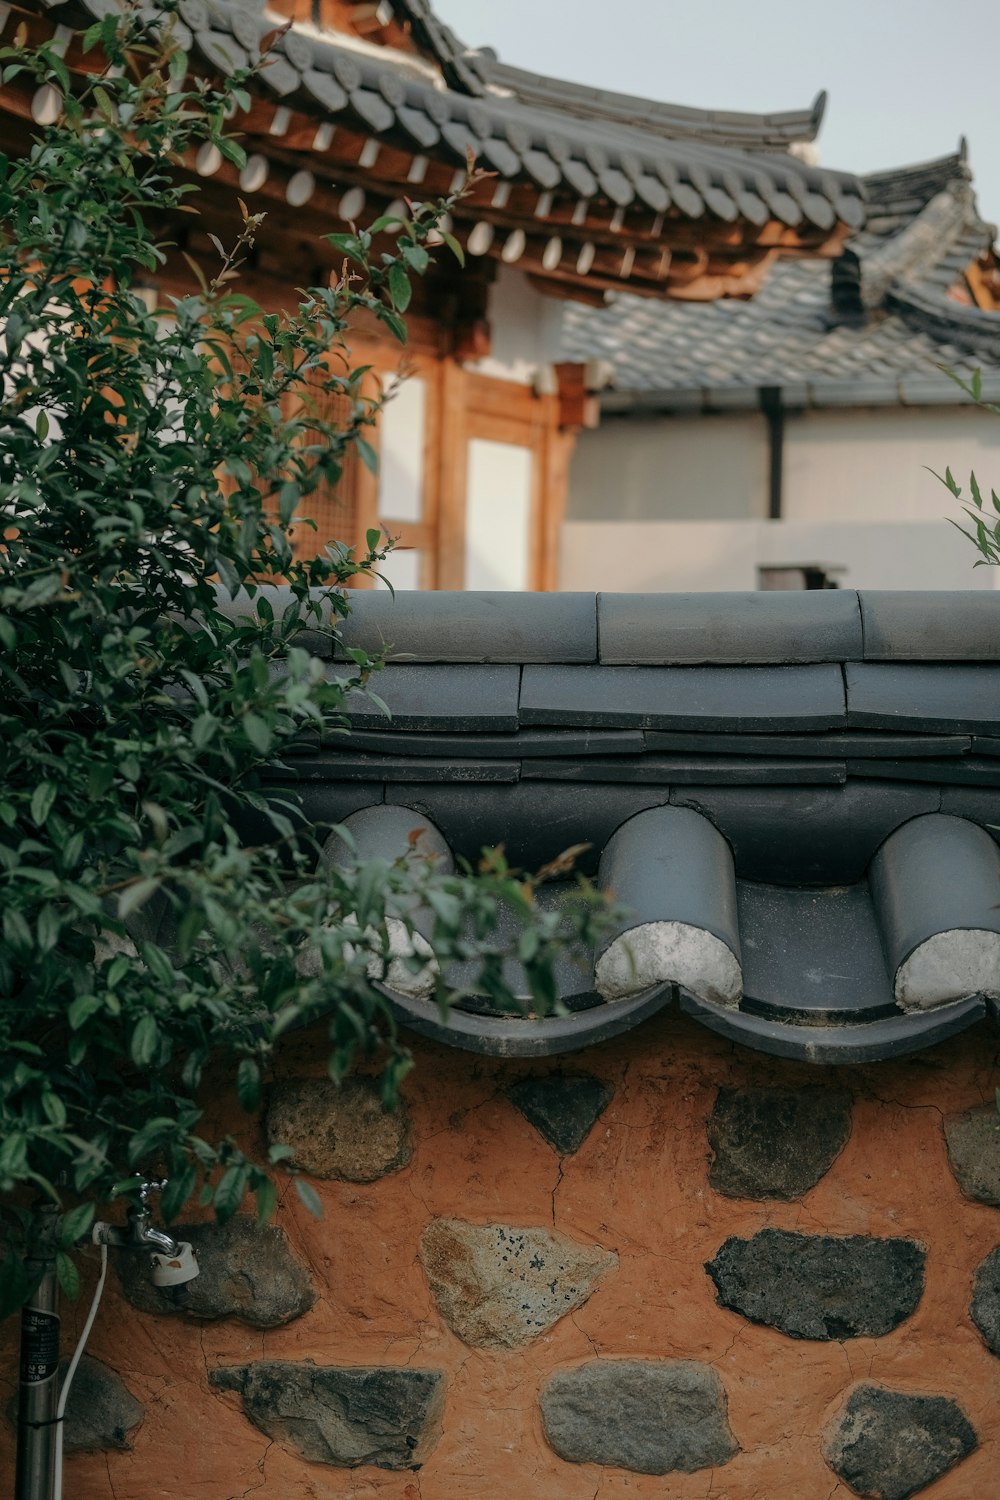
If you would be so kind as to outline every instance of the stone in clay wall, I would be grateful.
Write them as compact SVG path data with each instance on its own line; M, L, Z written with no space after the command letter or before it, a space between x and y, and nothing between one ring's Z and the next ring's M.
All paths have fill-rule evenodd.
M627 1037L572 1058L536 1063L501 1062L421 1044L400 1113L384 1117L370 1081L359 1077L338 1095L322 1078L322 1034L298 1036L283 1051L265 1119L236 1127L260 1150L269 1132L290 1142L325 1205L319 1222L287 1191L274 1225L262 1230L242 1216L224 1229L195 1226L203 1272L177 1303L151 1289L134 1264L119 1260L97 1329L66 1470L73 1500L340 1500L464 1500L493 1492L551 1500L846 1500L850 1495L961 1500L994 1494L1000 1456L1000 1142L992 1106L995 1042L982 1031L897 1063L820 1071L739 1050L678 1016L661 1016ZM8 1388L15 1368L16 1328L8 1324ZM214 1100L212 1124L227 1120L225 1099ZM65 1318L68 1343L83 1307Z

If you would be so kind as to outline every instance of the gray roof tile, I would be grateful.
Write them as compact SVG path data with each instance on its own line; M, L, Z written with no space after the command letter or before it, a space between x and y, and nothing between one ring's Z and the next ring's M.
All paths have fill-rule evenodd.
M389 708L391 717L369 697L358 690L349 695L346 709L352 723L362 727L428 730L515 730L518 725L518 689L520 669L513 665L389 665L371 677L370 688ZM328 669L330 675L346 681L347 664L339 664Z
M864 662L850 662L845 665L848 724L861 728L905 728L929 732L1000 733L1000 666L974 664L929 665Z
M658 594L599 594L598 599L599 654L601 663L615 664L824 662L860 659L863 654L861 620L856 594L849 591Z
M967 400L941 370L943 364L967 374L975 367L1000 380L1000 315L959 303L949 293L970 262L992 242L993 229L978 218L963 156L953 156L898 172L865 178L872 208L867 227L853 239L839 262L779 261L751 301L702 304L652 300L624 293L605 309L566 307L561 354L565 360L606 359L614 367L613 387L603 402L610 412L649 404L680 410L691 392L710 392L715 406L720 388L756 390L763 386L802 387L815 405L934 404Z
M523 674L519 715L522 724L577 725L663 729L758 731L769 729L822 729L846 725L841 667L833 665L665 667L649 666L525 666Z
M993 909L1000 865L1000 653L993 594L864 595L819 591L809 598L732 595L601 599L601 648L644 657L641 666L595 663L597 602L594 596L407 596L359 601L355 640L379 644L390 627L401 657L372 680L397 711L391 722L360 697L352 703L356 733L332 728L265 775L267 793L303 797L297 825L306 836L369 806L380 857L404 857L415 827L472 864L485 846L502 843L512 867L536 869L576 845L578 867L615 895L622 917L599 954L566 954L556 976L568 1014L536 1021L499 1014L467 966L445 972L468 996L444 1023L434 1002L378 985L407 1023L452 1044L504 1055L557 1052L587 1045L638 1023L675 998L705 1025L752 1046L814 1062L894 1057L975 1023L1000 991L1000 918ZM329 673L346 673L322 632L313 641ZM505 972L516 993L528 995L527 978L512 958ZM513 656L521 646L525 660L454 662L449 657ZM504 935L517 944L517 916L506 912ZM731 664L753 652L767 657L765 665ZM669 665L693 649L704 664ZM546 909L561 889L556 883L539 897Z
M417 35L440 65L445 86L439 88L416 68L410 55L387 48L362 52L338 42L334 31L319 38L294 26L278 42L261 74L261 86L274 97L322 113L391 142L398 137L432 150L441 140L458 162L469 148L505 175L590 198L597 188L613 204L662 203L662 194L638 185L658 178L681 214L698 218L707 210L726 221L738 215L733 195L747 193L763 200L767 215L794 226L806 215L821 228L838 219L853 226L863 219L862 187L855 177L812 169L781 149L806 137L818 118L817 109L784 116L726 116L667 105L650 105L503 68L485 54L469 54L421 0L404 0ZM195 50L217 68L222 51L242 62L274 26L236 0L213 0L212 8L186 0L180 11ZM83 10L100 17L108 0L83 0ZM37 9L50 9L55 0L32 0ZM553 138L566 143L566 150L550 150Z

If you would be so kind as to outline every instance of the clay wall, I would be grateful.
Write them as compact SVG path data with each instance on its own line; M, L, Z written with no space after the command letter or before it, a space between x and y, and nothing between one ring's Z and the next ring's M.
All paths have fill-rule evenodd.
M913 1058L861 1068L813 1069L738 1049L678 1016L663 1015L621 1039L568 1059L509 1063L419 1043L402 1113L387 1120L363 1079L338 1100L323 1082L322 1033L301 1035L283 1048L271 1097L271 1128L290 1139L324 1205L317 1221L289 1186L272 1230L246 1221L196 1232L204 1271L181 1308L170 1308L137 1271L111 1273L70 1438L65 1492L75 1500L340 1500L463 1500L495 1493L551 1499L844 1500L854 1494L958 1500L995 1495L1000 1454L1000 1139L994 1125L995 1038L981 1029ZM79 1306L64 1317L67 1353L89 1297L92 1268ZM10 1323L2 1368L13 1391L17 1329ZM260 1150L267 1126L264 1119L238 1128ZM6 1430L1 1486L10 1493L11 1433Z

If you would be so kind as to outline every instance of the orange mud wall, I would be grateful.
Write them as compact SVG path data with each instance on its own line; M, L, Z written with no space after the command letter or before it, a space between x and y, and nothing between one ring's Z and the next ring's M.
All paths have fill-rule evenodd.
M78 1452L67 1457L66 1494L72 1500L313 1500L463 1500L496 1494L552 1500L669 1496L673 1500L835 1500L864 1492L841 1480L823 1455L844 1436L845 1405L858 1389L944 1399L944 1427L917 1492L890 1475L885 1493L919 1493L933 1500L985 1500L1000 1493L1000 1364L970 1315L974 1274L1000 1242L998 1209L965 1195L990 1196L990 1184L961 1188L945 1142L944 1118L979 1109L964 1121L986 1145L964 1173L978 1179L998 1171L989 1113L996 1076L995 1039L982 1029L900 1062L836 1069L810 1068L742 1050L675 1015L663 1015L625 1037L572 1057L535 1062L503 1061L416 1043L417 1066L404 1085L405 1113L376 1148L388 1170L373 1182L314 1179L325 1213L314 1220L292 1190L283 1194L277 1220L316 1300L284 1325L262 1330L231 1316L211 1322L135 1310L113 1273L89 1351L113 1370L146 1411L118 1451ZM878 1336L797 1338L721 1304L706 1266L726 1242L777 1229L801 1235L909 1240L926 1249L922 1288L896 1326ZM293 1440L270 1438L249 1419L237 1383L210 1384L210 1371L249 1368L259 1361L441 1372L432 1419L411 1444L418 1468L339 1467L302 1458ZM551 1382L598 1361L677 1371L674 1361L696 1362L704 1389L715 1390L715 1428L729 1426L731 1455L690 1472L643 1473L619 1464L560 1457L546 1433L539 1399ZM830 1093L850 1110L847 1141L815 1185L791 1200L735 1198L711 1187L709 1131L722 1089ZM495 1342L506 1313L475 1308L481 1264L461 1255L435 1220L532 1230L572 1240L586 1264L566 1297L577 1304L512 1348ZM577 1149L561 1156L506 1092L519 1079L583 1074L610 1084L612 1095ZM322 1034L289 1041L279 1059L278 1079L322 1077ZM64 1317L66 1354L89 1297L92 1268L79 1306ZM16 1328L8 1324L4 1371L11 1391L16 1363ZM455 1281L451 1304L427 1275L448 1275L449 1244ZM451 1329L444 1312L467 1333L493 1329L493 1343L470 1343ZM10 1493L13 1441L7 1426L2 1485ZM260 1151L264 1125L239 1131ZM364 1140L343 1147L364 1157Z

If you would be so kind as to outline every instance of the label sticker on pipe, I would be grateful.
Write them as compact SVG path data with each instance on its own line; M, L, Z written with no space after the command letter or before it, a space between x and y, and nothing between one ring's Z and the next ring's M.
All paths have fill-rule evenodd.
M58 1369L60 1320L56 1314L28 1307L24 1310L22 1316L22 1330L20 1380L22 1384L40 1384L53 1377Z

